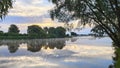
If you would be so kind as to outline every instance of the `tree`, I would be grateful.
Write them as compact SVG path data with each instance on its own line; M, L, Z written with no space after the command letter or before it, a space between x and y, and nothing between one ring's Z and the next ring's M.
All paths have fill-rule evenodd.
M71 32L71 35L74 36L78 36L78 34L74 32Z
M48 34L48 27L44 27L44 31Z
M12 24L12 26L11 24L8 30L8 33L15 34L19 34L20 30L19 29L16 25Z
M12 8L12 4L13 0L0 0L0 16L1 20L8 12L8 9Z
M0 35L4 33L3 31L0 31Z
M57 27L56 30L56 36L59 38L64 38L66 34L66 30L62 27Z
M120 68L120 48L116 48L115 46L115 50L113 60L114 61L112 66L110 67L113 68Z
M30 25L32 26L28 26L27 32L30 37L35 38L45 38L46 34L44 30L40 27L37 25Z
M48 0L50 1L55 4L55 5L54 9L50 11L51 18L54 20L54 19L58 19L58 21L63 21L64 23L66 19L68 23L69 21L73 20L77 20L81 21L79 23L82 25L91 24L89 25L93 24L94 26L92 30L94 32L98 34L104 34L106 33L113 41L119 48L120 46L120 0Z
M56 31L54 27L50 27L48 30L48 34L50 38L56 38Z

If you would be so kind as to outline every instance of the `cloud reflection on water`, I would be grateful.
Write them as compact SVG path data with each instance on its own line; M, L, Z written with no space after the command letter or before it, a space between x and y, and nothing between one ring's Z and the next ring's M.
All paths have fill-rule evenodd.
M78 68L82 67L82 68L86 67L87 68L91 68L95 67L100 68L104 68L108 67L108 65L112 63L112 60L113 50L109 44L105 43L104 44L103 46L93 45L95 43L90 43L89 45L77 44L75 43L80 43L80 39L76 38L73 38L70 42L69 39L53 39L48 40L50 45L46 44L47 43L42 41L44 40L31 40L28 42L23 40L21 41L17 41L16 43L20 44L17 51L11 54L11 53L1 50L3 48L3 44L0 48L0 67L4 67L9 68L9 67L16 68L40 68L38 67L47 68ZM89 40L87 38L86 41L92 42L95 40ZM12 41L8 41L7 40L7 44L11 42ZM5 43L6 41L4 41L4 46L6 46ZM103 38L102 40L106 39L107 38ZM99 39L95 39L97 40L101 41ZM85 40L86 39L81 39L81 40ZM12 44L15 44L15 40L14 43ZM8 47L11 46L10 44ZM76 40L77 39L79 40ZM36 49L38 50L35 50ZM6 63L7 62L9 63Z

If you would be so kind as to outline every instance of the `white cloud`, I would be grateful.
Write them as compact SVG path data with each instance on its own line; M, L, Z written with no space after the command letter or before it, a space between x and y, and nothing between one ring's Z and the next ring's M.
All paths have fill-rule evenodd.
M16 0L16 2L14 2L13 9L10 10L9 15L22 16L38 16L42 15L49 12L47 11L51 9L53 5L46 0Z
M6 17L4 21L2 21L0 30L4 30L2 31L7 32L8 30L8 26L9 28L10 24L16 24L19 28L21 31L21 33L26 33L27 31L27 26L32 25L38 25L42 27L47 27L45 26L50 27L64 26L63 25L63 23L57 23L51 20L51 19L48 12L52 7L53 9L53 5L49 2L47 1L49 0L16 0L13 5L13 8L11 9L10 10L7 17Z
M64 26L64 24L62 23L60 23L52 21L49 15L48 11L53 8L54 5L51 3L47 1L49 0L15 0L14 5L13 3L13 8L11 9L10 10L7 17L6 16L5 21L2 22L6 24L2 24L0 23L2 26L0 29L1 30L5 31L6 33L10 24L16 24L20 27L21 33L26 33L27 27L28 26L34 24L34 25L38 25L42 27L47 27L45 26L50 27ZM85 34L90 33L89 27L88 29L83 30L79 31L77 30L73 30L73 31L78 33L81 34ZM75 28L77 25L78 27L77 21L73 21L69 23L74 23Z
M20 33L27 33L27 27L31 25L37 25L41 27L54 27L63 26L64 24L65 23L60 23L56 22L56 23L49 18L44 18L42 21L38 22L29 22L19 23L15 23L19 28L20 29ZM12 22L8 24L9 23L6 23L2 24L4 23L0 23L1 27L0 30L4 30L2 31L7 32L9 27Z

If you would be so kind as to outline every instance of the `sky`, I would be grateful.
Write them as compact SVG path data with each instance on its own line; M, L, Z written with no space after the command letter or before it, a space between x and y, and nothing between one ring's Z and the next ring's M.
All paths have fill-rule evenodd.
M0 30L1 30L5 32L7 32L10 25L13 24L17 25L19 27L20 31L20 33L26 33L27 31L27 26L34 25L38 25L42 27L53 27L64 26L64 23L60 22L52 21L49 15L49 11L54 8L54 5L51 3L47 1L49 0L15 0L15 2L13 4L13 8L9 10L9 12L7 16L6 16L4 20L0 21L0 27L1 25ZM72 30L80 34L85 34L90 33L90 30L88 26L87 28L79 31L77 30ZM75 23L76 26L76 21L71 22L74 23Z

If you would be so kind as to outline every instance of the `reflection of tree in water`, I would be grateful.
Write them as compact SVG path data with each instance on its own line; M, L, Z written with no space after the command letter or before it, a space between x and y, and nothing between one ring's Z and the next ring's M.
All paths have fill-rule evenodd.
M71 38L71 42L76 42L78 39L79 38Z
M44 49L48 49L48 48L52 49L57 48L58 49L62 49L65 45L65 40L35 40L37 41L32 40L32 41L27 42L27 50L32 52L36 52L40 51L43 46Z
M64 40L60 40L62 41L57 41L57 43L56 48L59 49L64 49L62 48L66 45Z
M52 49L57 48L58 49L62 49L66 44L65 45L65 40L51 40L46 43L48 43L45 47L45 49L49 48Z
M48 39L44 40L4 40L0 41L0 46L4 46L2 45L7 46L8 46L8 49L10 53L15 53L18 49L19 45L24 44L28 43L27 44L27 50L33 52L37 52L41 50L41 48L45 49L49 49L47 48L52 49L56 49L54 48L59 49L63 49L63 48L66 44L66 39Z
M3 45L1 40L0 42L0 46L2 46Z
M9 46L8 47L8 49L10 53L15 53L18 49L20 43L21 45L21 42L13 40L4 40L0 41L0 46L5 45Z
M115 49L113 50L115 50L113 58L113 64L109 65L109 68L120 68L120 48L115 47Z
M18 43L11 43L7 44L9 52L11 53L15 53L18 49L19 45Z
M33 52L37 52L41 50L42 46L44 46L46 42L44 41L40 41L36 40L38 41L31 40L33 41L28 41L27 44L27 50Z

